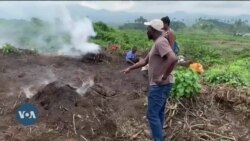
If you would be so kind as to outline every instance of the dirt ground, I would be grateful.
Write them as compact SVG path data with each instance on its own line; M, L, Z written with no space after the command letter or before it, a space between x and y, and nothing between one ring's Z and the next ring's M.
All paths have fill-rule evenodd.
M148 85L147 79L142 74L139 70L126 75L121 74L120 70L126 68L127 64L123 62L123 58L116 55L106 55L110 58L100 62L94 62L90 60L75 59L64 57L52 57L24 52L20 54L4 55L0 53L0 141L128 141L132 140L141 141L150 141L151 139L147 121L145 116L147 107L146 100ZM243 141L250 141L250 100L247 96L244 91L224 86L211 87L204 84L203 89L200 95L191 99L179 100L170 100L166 108L166 125L164 130L166 134L166 140L185 141L215 140L222 141L228 140ZM39 120L35 125L26 127L18 124L15 118L15 112L19 105L27 102L35 104L39 110Z

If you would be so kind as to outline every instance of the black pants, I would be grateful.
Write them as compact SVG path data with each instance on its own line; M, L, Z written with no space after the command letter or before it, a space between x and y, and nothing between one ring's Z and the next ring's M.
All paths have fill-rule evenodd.
M130 64L134 64L138 62L139 62L139 58L132 58L128 60L131 60L126 62Z

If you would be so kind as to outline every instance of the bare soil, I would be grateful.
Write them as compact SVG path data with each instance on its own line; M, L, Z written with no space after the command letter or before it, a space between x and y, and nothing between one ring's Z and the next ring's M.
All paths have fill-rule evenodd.
M128 141L132 140L143 141L150 141L151 139L147 121L145 116L147 107L146 100L148 85L148 81L139 70L133 72L127 75L120 74L120 71L128 66L120 56L107 54L103 54L97 57L92 55L82 58L77 59L60 56L54 57L35 54L23 51L21 54L16 54L6 55L0 54L0 140L7 141L111 141ZM244 91L225 86L217 86L215 87L204 85L201 94L191 99L175 100L170 100L166 108L166 125L164 130L166 134L166 139L178 141L220 140L224 139L240 141L250 141L250 110L250 99ZM38 107L39 111L39 120L35 125L26 127L17 123L15 116L16 110L22 103L32 103Z

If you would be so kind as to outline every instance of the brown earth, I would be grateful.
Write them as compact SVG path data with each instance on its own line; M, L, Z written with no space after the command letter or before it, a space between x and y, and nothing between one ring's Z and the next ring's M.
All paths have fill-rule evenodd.
M146 112L147 81L138 70L127 75L120 74L120 70L124 69L127 65L120 56L112 55L107 55L103 54L96 57L92 55L79 59L74 59L60 56L56 57L38 55L24 52L20 54L4 55L0 53L0 140L7 141L84 141L128 141L132 140L143 141L147 141L151 140L145 116ZM250 119L249 115L250 101L244 91L224 86L218 87L210 87L205 84L200 95L191 99L179 100L170 100L166 110L166 126L164 130L166 133L166 139L180 141L219 140L224 139L242 141L250 141ZM27 102L32 103L38 107L39 111L39 120L35 125L26 127L18 124L15 118L15 112L19 105Z

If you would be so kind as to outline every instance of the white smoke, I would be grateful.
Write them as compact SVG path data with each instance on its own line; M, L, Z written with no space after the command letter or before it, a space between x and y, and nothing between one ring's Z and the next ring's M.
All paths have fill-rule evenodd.
M87 91L87 90L93 86L94 86L94 82L93 79L89 79L88 81L84 82L83 82L81 87L77 88L76 92L80 95L83 96Z
M38 91L42 89L47 85L50 83L54 82L54 81L58 80L57 76L56 76L51 69L47 69L49 70L46 70L46 76L47 77L43 76L39 78L37 78L27 85L22 86L22 88L21 88L23 93L25 94L26 98L30 98L29 99L33 97Z
M26 98L30 99L31 98L42 88L43 88L48 84L52 82L54 82L49 80L45 80L43 81L40 83L39 83L32 85L22 87L22 90L26 97Z
M71 44L69 45L64 45L62 49L60 51L59 49L59 54L73 56L77 56L88 53L98 53L99 49L100 49L99 46L93 43L89 43L88 41L90 37L92 37L96 36L96 34L93 28L91 21L87 18L80 20L73 20L72 18L67 11L67 9L66 8L62 8L63 17L62 21L64 30L70 33L71 40Z
M29 87L24 87L22 88L24 93L27 99L28 98L29 99L33 97L36 92L35 92L30 89L34 86L27 86Z
M26 17L34 17L40 19L49 27L45 31L37 29L34 27L32 27L32 22L28 23L27 21L20 21L27 25L25 29L22 29L18 26L14 27L10 25L2 26L0 23L0 47L2 47L4 43L9 43L13 45L18 48L22 48L35 49L41 53L47 53L55 55L65 55L74 57L83 55L87 53L98 53L100 49L98 45L93 43L89 43L89 38L96 36L91 20L86 17L77 19L72 17L69 12L65 5L61 4L57 5L51 5L47 7L46 12L44 8L41 12L41 9L34 11L34 7L38 7L38 5L25 5L22 14L26 14ZM13 9L9 9L10 12L13 16ZM29 6L34 12L31 12ZM35 31L36 35L32 35ZM33 33L30 36L29 33ZM64 39L67 38L67 41ZM15 22L14 20L11 22ZM27 41L27 43L24 42Z

